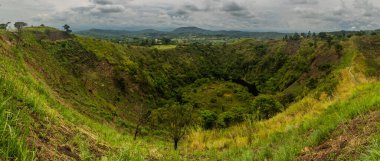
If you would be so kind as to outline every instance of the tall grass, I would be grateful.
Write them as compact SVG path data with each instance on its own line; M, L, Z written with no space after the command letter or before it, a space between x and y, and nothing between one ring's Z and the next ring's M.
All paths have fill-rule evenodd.
M259 147L269 148L270 152L264 150L258 151L257 159L262 159L271 158L274 160L293 160L302 149L309 146L315 146L325 139L338 125L349 120L358 115L366 113L371 110L378 109L380 104L380 84L375 84L371 85L366 85L354 93L354 95L347 100L339 102L330 106L329 108L318 117L306 122L301 123L298 128L282 133L273 134L268 137L269 139L260 141L256 146Z
M372 142L366 153L364 153L361 159L362 160L380 160L380 130L378 130L378 132L373 136L372 141ZM380 129L380 123L378 126L378 129Z
M35 160L35 154L27 148L26 142L25 140L25 136L20 129L23 127L23 123L25 123L22 116L23 115L21 111L16 109L14 102L13 97L8 94L12 92L11 86L5 83L4 79L0 78L0 94L0 159L11 160L17 160L28 161Z
M94 160L95 156L92 153L89 141L94 141L99 144L108 148L108 153L100 159L107 160L144 160L148 156L161 156L163 147L167 145L161 141L157 141L153 144L148 142L152 142L153 138L142 139L137 142L133 141L133 138L129 135L117 130L114 126L105 122L100 122L95 119L80 113L73 104L62 98L48 85L42 79L41 75L25 63L25 61L36 55L32 54L27 54L29 49L15 48L9 48L8 53L16 57L9 57L5 56L0 59L0 124L0 160L35 160L34 148L28 149L27 142L25 138L28 134L26 132L32 125L26 123L32 112L37 120L44 120L49 119L49 130L56 132L56 127L61 124L77 135L71 138L65 138L69 146L79 152L81 159L86 160ZM49 144L56 145L60 145L60 139L56 142L50 141ZM159 150L154 152L150 152L152 145ZM34 136L29 136L30 141L33 143ZM37 130L33 132L45 132ZM36 124L43 124L41 121ZM58 138L63 136L54 136ZM55 72L63 72L58 70ZM3 56L1 52L0 50L0 55Z

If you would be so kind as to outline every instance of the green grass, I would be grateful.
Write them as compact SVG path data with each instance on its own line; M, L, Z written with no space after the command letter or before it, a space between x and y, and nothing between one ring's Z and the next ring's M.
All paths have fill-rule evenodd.
M303 148L315 146L327 139L329 134L336 129L338 125L348 121L359 115L365 114L372 110L378 110L380 106L380 83L362 85L348 98L333 104L324 111L313 117L304 120L298 124L287 127L285 131L272 133L264 137L255 136L255 141L252 146L232 147L225 149L221 151L214 149L207 150L203 152L197 152L192 155L203 156L215 160L221 159L226 160L280 160L294 160L299 155ZM374 138L373 148L365 158L378 158L378 138ZM224 135L229 133L219 133L219 135Z
M6 160L19 160L24 161L35 160L35 156L33 152L28 149L25 139L26 134L19 129L28 128L29 123L25 117L27 118L24 113L15 106L16 101L14 100L13 93L13 86L5 81L1 76L0 79L0 96L0 159L2 158Z
M293 160L294 158L304 147L316 145L325 139L331 131L335 129L339 124L349 120L358 115L367 113L371 110L378 109L380 104L380 84L375 84L371 85L365 85L358 90L347 100L341 101L335 104L330 107L318 117L303 123L297 128L284 133L274 134L268 137L269 139L265 141L261 141L258 143L258 147L270 148L264 144L271 144L270 151L269 153L264 150L258 152L257 159L263 159L269 156L275 160ZM309 131L309 135L304 135L308 133Z
M364 157L363 155L362 160L380 160L380 143L379 139L380 139L378 136L372 141L372 145L368 151L368 154L364 154Z
M0 59L0 75L4 77L0 77L0 129L0 160L12 160L16 159L21 160L32 160L36 159L35 150L27 145L33 143L23 138L29 136L30 141L34 139L38 140L37 136L28 133L28 128L38 128L42 125L48 127L49 131L55 133L58 127L62 125L69 128L70 131L78 134L72 137L59 134L54 135L56 140L48 143L58 146L58 145L67 144L72 148L78 150L82 159L87 160L94 160L95 156L90 149L89 141L95 141L95 144L101 144L109 148L106 154L101 158L104 160L142 160L149 155L148 147L154 138L149 137L135 142L131 136L122 130L118 131L111 123L102 122L79 112L73 107L67 106L57 94L55 88L51 88L48 83L54 84L55 82L47 82L41 81L42 75L30 67L25 60L31 61L39 55L31 55L22 49L14 48L7 52L15 56L15 58L5 56ZM52 64L47 70L56 71L51 73L56 73L64 74L66 72ZM162 146L167 146L167 142L155 141L158 149L157 153L161 153ZM38 136L45 136L47 132L39 129L35 129ZM52 63L50 55L40 61L48 64ZM88 103L92 103L100 108L102 104L94 101ZM89 139L87 134L89 134L94 140ZM33 114L36 118L29 118ZM57 140L63 136L64 140ZM38 51L43 54L46 51ZM68 99L64 101L74 101ZM44 120L49 120L46 124ZM32 121L37 121L33 125ZM77 99L84 99L79 97Z
M372 139L371 144L367 150L362 156L361 160L380 160L380 131L378 130L376 134L370 139ZM378 129L380 129L380 123L378 123Z
M175 49L177 46L178 45L155 45L151 47L152 49L165 50Z

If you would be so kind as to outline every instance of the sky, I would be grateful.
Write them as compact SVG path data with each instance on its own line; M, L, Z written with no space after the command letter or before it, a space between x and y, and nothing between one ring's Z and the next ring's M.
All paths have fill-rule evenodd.
M270 31L286 32L327 31L380 29L380 0L0 0L0 23L23 21L31 25L38 25L43 24L59 28L65 24L69 24L75 30L83 30L92 28L136 30L147 29L170 30L178 27L193 26L214 30Z

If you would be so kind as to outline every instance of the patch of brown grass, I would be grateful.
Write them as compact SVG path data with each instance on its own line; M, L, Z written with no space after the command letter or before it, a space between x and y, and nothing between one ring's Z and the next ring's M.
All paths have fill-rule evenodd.
M373 134L378 130L377 125L380 120L380 111L373 111L367 115L363 115L359 116L354 119L340 125L338 127L335 131L333 131L327 140L319 145L315 147L305 147L301 155L297 160L326 160L353 159L357 159L360 155L361 150L369 145L371 140L370 137Z

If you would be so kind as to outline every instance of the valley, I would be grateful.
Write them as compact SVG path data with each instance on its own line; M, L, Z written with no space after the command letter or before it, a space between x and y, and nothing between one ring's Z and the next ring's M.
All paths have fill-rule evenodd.
M21 32L0 30L0 160L307 160L315 158L332 159L356 158L360 160L375 160L380 158L378 154L379 123L378 114L380 99L378 76L380 69L380 37L374 34L355 32L351 35L338 36L342 33L327 33L304 37L293 36L289 39L264 39L260 40L251 38L237 39L227 43L205 43L193 42L160 47L131 44L100 38L68 33L54 28L44 27L25 27ZM360 136L358 145L348 141ZM348 129L349 134L345 134L339 129ZM335 144L328 139L339 140ZM353 149L361 149L354 154ZM326 151L325 146L331 147Z

